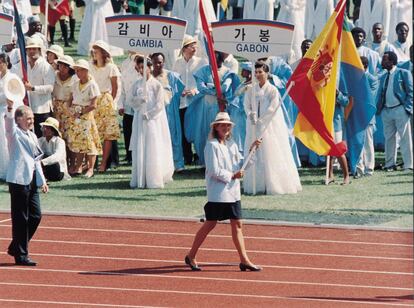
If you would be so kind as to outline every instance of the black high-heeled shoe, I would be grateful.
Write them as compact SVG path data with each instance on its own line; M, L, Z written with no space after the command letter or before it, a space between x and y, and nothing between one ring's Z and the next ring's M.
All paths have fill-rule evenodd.
M247 264L241 263L239 265L240 270L243 271L249 270L252 271L261 271L262 269L261 267L257 266L251 266Z
M190 259L187 255L184 260L186 264L190 267L192 271L201 271L201 268L199 266L192 264Z

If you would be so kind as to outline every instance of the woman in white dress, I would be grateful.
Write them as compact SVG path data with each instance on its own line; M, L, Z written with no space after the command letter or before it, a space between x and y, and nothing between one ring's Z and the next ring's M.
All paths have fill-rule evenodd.
M245 109L247 118L245 148L247 148L258 138L263 134L263 141L260 148L256 151L256 159L254 163L250 168L246 170L244 180L244 192L249 194L253 193L280 194L296 193L302 190L298 172L291 151L289 141L289 133L284 118L282 109L280 108L281 98L276 87L270 84L268 80L269 67L264 62L257 62L255 65L255 76L258 82L254 87L248 90L245 97ZM264 131L266 123L270 123ZM254 92L255 98L252 97Z
M7 108L7 100L4 90L5 85L4 83L7 79L11 77L15 78L19 78L18 76L10 72L9 70L12 66L10 59L5 53L1 53L0 56L0 179L5 181L9 162L9 155L7 142L5 128L5 123L4 118L6 114ZM18 102L15 102L14 105L15 106L14 111L18 106L22 105L22 101Z
M130 184L131 188L163 188L167 182L172 181L172 177L174 170L174 166L171 140L165 108L165 99L163 87L151 74L152 63L147 59L146 82L144 86L144 78L138 79L134 84L132 89L133 97L130 103L135 111L133 121L130 148L132 152L132 176ZM144 58L141 56L136 56L136 69L143 77L144 65Z

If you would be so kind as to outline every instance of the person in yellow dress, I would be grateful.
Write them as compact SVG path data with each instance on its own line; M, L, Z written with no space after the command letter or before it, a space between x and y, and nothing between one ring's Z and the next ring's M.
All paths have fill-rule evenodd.
M72 67L74 63L72 57L66 55L54 61L58 68L55 75L55 81L54 88L52 93L53 103L53 112L54 116L59 122L59 129L62 134L63 139L67 142L67 133L68 123L70 120L71 116L68 109L68 102L71 96L73 83L76 81L75 72Z
M84 177L91 178L94 174L94 167L97 155L101 154L102 150L97 127L94 116L94 111L97 106L97 99L100 94L100 92L97 84L89 73L89 63L83 59L79 59L73 66L77 76L79 79L72 85L72 96L69 103L69 108L72 115L72 120L68 129L68 146L70 150L75 156L75 164L70 171L71 175L80 175L82 172L82 165L85 155L87 156L87 170Z
M103 140L103 151L102 160L98 170L103 173L107 169L107 164L113 143L115 141L120 137L120 132L114 100L117 96L118 92L118 78L120 78L120 73L117 67L112 61L109 44L101 40L97 40L92 46L92 63L90 66L90 73L95 80L101 93L96 100L97 107L95 111L95 118L101 140Z

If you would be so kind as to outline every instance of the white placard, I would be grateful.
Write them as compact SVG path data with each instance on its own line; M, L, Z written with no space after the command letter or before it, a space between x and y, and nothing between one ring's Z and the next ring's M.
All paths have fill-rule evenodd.
M246 58L252 62L262 57L275 56L290 54L293 35L294 25L275 21L247 19L248 20L231 20L211 23L215 49L221 51Z
M184 36L186 29L187 22L183 20L161 16L141 15L123 15L119 16L106 17L106 24L108 35L109 44L128 50L148 54L156 52L163 52L170 50L181 49Z
M0 45L10 44L12 40L13 29L14 21L14 17L9 15L0 13Z

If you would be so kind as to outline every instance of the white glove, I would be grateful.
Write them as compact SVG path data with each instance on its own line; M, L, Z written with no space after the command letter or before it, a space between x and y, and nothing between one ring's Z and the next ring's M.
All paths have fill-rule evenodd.
M251 112L249 115L249 116L251 123L251 124L256 125L258 120L257 115L257 113L255 112Z
M209 89L213 89L215 87L214 83L206 83L206 87Z

